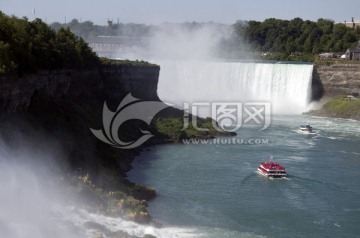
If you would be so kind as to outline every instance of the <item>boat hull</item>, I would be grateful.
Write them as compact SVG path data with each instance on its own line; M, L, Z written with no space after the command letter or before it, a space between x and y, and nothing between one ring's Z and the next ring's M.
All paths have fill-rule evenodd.
M284 172L276 173L271 173L266 171L259 167L257 170L258 170L259 174L264 175L262 176L276 178L286 177L288 175Z
M307 135L311 135L315 134L312 130L311 132L309 131L304 131L299 129L298 132L298 133Z

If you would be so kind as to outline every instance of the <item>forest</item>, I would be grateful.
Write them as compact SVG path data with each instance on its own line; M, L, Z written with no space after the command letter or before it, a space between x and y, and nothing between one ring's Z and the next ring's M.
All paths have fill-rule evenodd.
M0 75L8 75L15 74L20 75L28 73L34 73L42 69L63 69L86 68L90 68L99 63L99 59L85 41L71 32L69 28L60 28L56 31L40 19L36 19L30 22L25 18L18 18L14 16L8 16L0 11Z
M19 18L12 16L8 16L0 11L0 74L16 74L33 73L41 69L56 69L91 68L101 61L87 44L100 35L138 37L149 37L159 26L129 23L112 23L105 26L96 25L90 21L80 22L75 19L66 24L56 23L48 25L40 19L29 21L25 18ZM319 19L315 22L298 18L290 20L284 20L271 18L263 21L238 21L234 24L230 25L219 24L210 22L206 23L188 22L175 25L188 30L195 30L205 26L211 26L220 34L227 32L224 28L229 29L230 34L224 35L219 43L218 57L229 59L243 59L247 57L274 60L314 61L318 54L324 52L344 53L347 49L356 45L360 38L360 27L349 28L342 24L337 24L331 20Z
M307 56L312 57L324 52L344 53L349 48L354 46L360 38L360 27L352 28L347 27L343 24L337 24L330 20L323 19L319 19L315 22L298 18L290 20L282 20L271 18L262 22L256 21L239 21L234 24L234 38L229 43L235 51L239 50L237 42L243 41L249 47L255 51L259 52L266 53L271 57L288 59Z
M246 56L257 57L264 59L313 61L318 54L324 52L344 53L346 49L354 46L360 39L360 27L352 28L347 27L343 24L338 24L331 20L321 18L316 21L304 20L300 18L295 18L291 20L285 20L270 18L262 22L258 21L238 21L234 24L225 26L223 25L210 22L205 23L189 22L173 25L184 29L193 30L205 26L212 26L219 30L219 34L223 33L226 26L233 34L228 35L224 35L220 43L218 55L220 57L234 59L240 59ZM82 37L87 41L92 41L99 35L138 37L149 37L159 26L129 23L116 23L104 26L95 25L92 21L79 22L75 19L66 24L54 23L50 25L56 30L63 27L67 27L78 36Z

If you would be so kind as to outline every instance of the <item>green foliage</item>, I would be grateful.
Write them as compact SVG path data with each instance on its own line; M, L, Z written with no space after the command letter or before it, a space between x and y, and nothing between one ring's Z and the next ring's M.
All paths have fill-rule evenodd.
M282 52L275 52L273 53L268 53L267 55L261 56L261 59L266 60L271 60L290 61L297 61L308 62L312 62L315 60L316 56L312 54L303 54L299 53L295 54L289 54Z
M324 105L322 109L317 111L312 111L308 114L319 116L326 116L331 117L346 118L360 120L360 99L350 100L345 99L345 96L339 96L332 99Z
M218 135L225 136L229 136L234 134L225 132L221 132L216 130L213 125L213 120L210 118L196 118L196 127L208 130L206 131L195 129L193 125L191 119L189 124L185 130L183 130L184 120L182 117L161 117L156 119L155 124L156 133L159 133L173 141L177 141L181 139L190 138L210 138Z
M332 20L318 19L318 22L307 21L297 18L290 20L283 20L271 18L261 22L254 21L244 22L238 22L233 26L238 39L244 40L251 48L259 52L266 52L270 53L266 58L284 60L298 60L313 61L316 55L322 52L345 52L346 49L352 47L360 38L360 28L349 28L342 24L335 24Z
M152 27L142 24L137 24L131 23L127 24L119 23L113 24L110 26L103 26L95 25L90 21L80 22L76 19L74 19L68 23L63 24L56 22L51 24L51 27L56 30L63 28L68 28L76 35L83 38L88 42L90 42L98 36L100 35L113 36L141 37L148 36L150 33Z
M56 32L39 19L29 22L26 18L20 19L14 16L10 17L0 12L0 74L16 74L33 73L40 69L84 68L90 68L99 63L98 59L95 53L90 49L85 41L71 33L69 29L61 28Z
M346 49L352 47L360 38L360 27L354 28L350 28L346 27L342 24L335 24L332 20L319 19L315 22L298 18L290 20L283 20L271 18L262 22L256 21L239 21L232 25L233 33L230 37L224 36L219 43L218 51L216 52L218 57L223 57L233 59L243 58L241 59L252 58L260 55L265 52L268 54L260 58L272 60L301 61L314 61L317 55L322 52L345 52ZM51 26L55 29L68 28L76 35L84 38L87 42L91 42L96 39L98 35L115 36L138 37L148 37L159 28L142 24L125 24L119 23L108 26L102 26L94 25L91 21L80 22L75 19L66 24L54 23ZM195 30L207 25L205 23L199 23L194 22L171 26L191 30ZM223 31L221 27L213 24L221 35Z
M158 118L156 121L155 126L157 131L162 134L167 135L170 139L175 140L175 141L179 139L181 135L181 130L183 126L183 120L182 122L181 118Z
M15 72L17 66L13 60L14 57L9 44L2 41L0 41L0 75L3 74L8 73Z
M142 61L137 60L133 61L127 60L117 60L111 59L104 57L100 57L100 61L102 65L109 66L113 66L130 65L140 67L146 66L147 67L151 66L154 67L159 67L158 65L154 64L144 61L140 60Z
M335 64L339 62L331 61L318 61L314 64L319 65L321 65L330 66Z
M91 180L91 176L87 174L76 176L69 176L66 180L68 186L66 192L68 196L78 196L83 199L82 207L87 209L87 210L105 213L105 214L113 216L118 216L120 215L124 217L132 220L136 220L142 222L149 222L151 219L149 214L147 210L147 203L143 200L138 199L134 197L126 192L119 190L111 190L100 187L95 183Z

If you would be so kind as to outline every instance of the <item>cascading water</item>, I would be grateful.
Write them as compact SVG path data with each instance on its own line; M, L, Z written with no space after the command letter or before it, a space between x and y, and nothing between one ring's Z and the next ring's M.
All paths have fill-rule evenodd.
M307 64L296 64L241 62L216 62L212 61L208 62L190 61L165 61L161 62L155 62L161 65L159 84L158 87L158 94L161 100L182 107L183 103L208 102L270 102L272 106L272 112L278 114L297 114L305 111L310 100L311 84L313 65Z

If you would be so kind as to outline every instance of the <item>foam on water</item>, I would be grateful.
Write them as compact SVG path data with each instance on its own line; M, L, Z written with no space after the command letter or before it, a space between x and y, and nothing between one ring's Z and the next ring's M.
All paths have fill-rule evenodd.
M62 214L65 217L76 225L82 227L87 222L93 222L103 226L108 230L114 232L119 231L123 231L131 235L135 236L142 237L147 234L155 236L159 238L172 238L185 237L183 238L192 237L201 237L201 233L194 228L169 227L159 228L147 225L143 225L130 221L115 217L110 217L102 215L87 212L86 210L68 210L68 212ZM102 232L94 229L87 229L87 233L88 237L91 237Z

